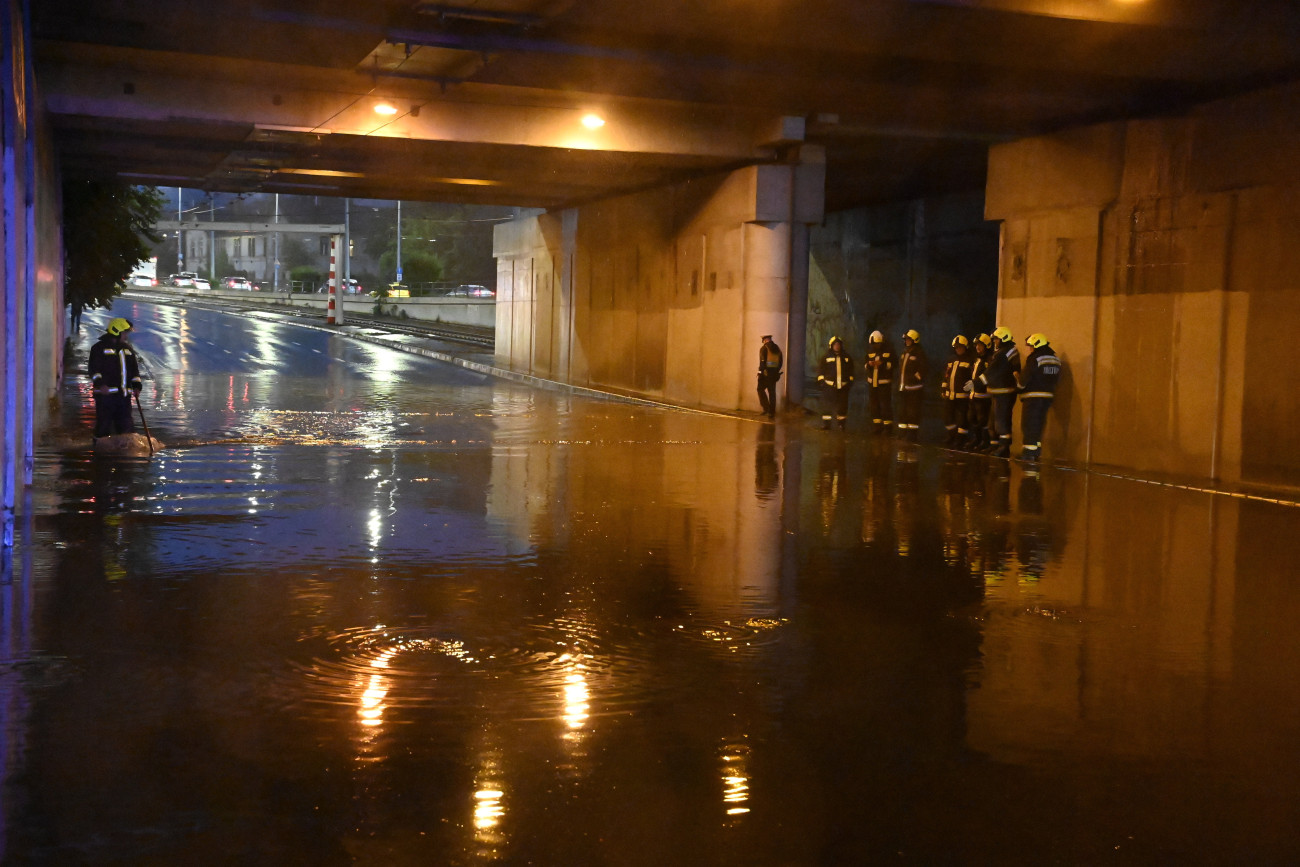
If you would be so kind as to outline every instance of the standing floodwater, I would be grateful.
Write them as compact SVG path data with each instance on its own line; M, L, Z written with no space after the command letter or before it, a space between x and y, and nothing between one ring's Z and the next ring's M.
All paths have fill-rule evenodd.
M1300 858L1300 640L1300 588L1287 544L1300 526L1300 509L893 444L783 418L776 425L543 392L276 319L119 302L113 314L131 317L147 374L142 403L155 436L174 446L148 460L98 461L89 454L88 383L70 375L63 428L41 455L3 603L4 856L6 864L269 865L588 864L1283 864ZM108 319L87 312L81 352Z

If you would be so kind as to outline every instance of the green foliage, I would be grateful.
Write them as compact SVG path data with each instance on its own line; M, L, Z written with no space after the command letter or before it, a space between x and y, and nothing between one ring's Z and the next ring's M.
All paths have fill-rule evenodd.
M312 266L308 265L301 265L291 268L289 274L290 280L294 282L301 282L305 288L313 289L324 281L324 275L319 270Z
M117 181L67 181L63 186L64 241L66 257L65 304L80 303L87 308L108 307L120 292L122 285L138 264L152 256L151 245L160 241L153 228L161 210L162 196L156 188L137 186Z
M442 279L443 269L441 260L436 254L419 251L408 252L404 247L402 252L403 266L403 283L410 285L428 282L435 282ZM387 275L387 282L395 281L396 271L395 267L396 259L395 248L382 254L379 261L381 274Z

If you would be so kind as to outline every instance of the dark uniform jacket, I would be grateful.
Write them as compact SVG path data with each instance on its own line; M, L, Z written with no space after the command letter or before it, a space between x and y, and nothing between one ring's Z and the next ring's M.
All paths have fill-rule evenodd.
M828 352L819 365L817 381L837 389L848 388L854 379L853 372L853 362L847 353L840 353Z
M900 392L918 390L923 387L927 364L925 352L920 345L914 343L910 348L906 348L899 357L899 372Z
M967 399L966 384L970 380L972 373L972 353L968 351L965 355L959 356L954 352L946 364L941 390L941 394L944 399L952 400Z
M118 340L108 335L104 335L92 346L89 356L87 371L91 379L92 388L106 388L113 393L120 393L124 387L139 390L142 384L136 356L130 344L123 340Z
M758 372L768 376L773 379L779 379L782 374L783 356L779 347L774 343L764 343L759 349L759 365Z
M891 384L894 359L892 353L882 344L870 344L881 347L875 351L868 351L865 366L867 384L873 387L886 386ZM876 367L871 366L871 361L879 361L880 365Z
M1021 398L1049 398L1053 397L1061 372L1062 364L1049 345L1034 349L1027 357L1024 370L1024 384L1021 390Z
M970 380L971 386L970 399L985 400L989 398L983 376L987 370L989 353L987 349L984 355L974 354L971 363Z
M991 350L988 370L982 375L989 395L1014 394L1018 388L1016 376L1022 369L1018 350L1013 342L1004 341L997 350Z

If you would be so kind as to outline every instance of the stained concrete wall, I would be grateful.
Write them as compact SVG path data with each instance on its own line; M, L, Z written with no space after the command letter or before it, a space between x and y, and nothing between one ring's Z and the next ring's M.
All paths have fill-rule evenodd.
M1178 117L1109 124L997 146L991 150L985 213L1003 224L998 318L1020 337L1035 330L1046 332L1068 369L1044 443L1048 455L1151 472L1264 485L1300 486L1300 409L1284 365L1300 327L1300 122L1300 87L1290 86L1209 104Z
M63 262L59 185L52 141L31 70L31 41L23 5L9 2L0 9L4 42L3 91L0 106L3 116L3 166L0 189L3 200L3 224L0 228L0 274L4 280L0 298L0 327L4 350L0 357L0 404L3 408L3 452L0 456L0 497L3 501L3 544L12 544L12 521L22 488L31 482L33 447L49 420L51 402L57 394L65 329L62 294Z
M998 272L998 225L984 220L984 196L979 193L916 200L828 214L823 224L812 229L809 298L807 363L812 371L832 336L841 336L850 355L861 358L870 332L880 329L898 352L901 348L901 334L908 329L918 329L933 363L945 359L952 339L958 332L969 336L991 331L996 307Z
M498 363L518 371L585 386L652 397L687 406L758 411L754 383L761 335L771 333L782 346L788 345L791 217L807 222L821 219L820 194L801 200L796 190L823 187L820 176L802 177L803 166L763 165L497 226L493 251L498 260L496 352Z

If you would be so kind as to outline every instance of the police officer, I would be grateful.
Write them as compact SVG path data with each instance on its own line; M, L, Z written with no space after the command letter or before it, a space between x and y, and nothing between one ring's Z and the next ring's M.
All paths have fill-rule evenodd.
M782 375L783 357L781 350L774 342L771 335L763 335L759 355L759 361L757 390L763 414L775 418L777 404L776 385Z
M1048 411L1053 401L1062 366L1043 333L1034 333L1025 340L1032 349L1025 361L1020 397L1022 404L1021 418L1023 447L1022 460L1037 462L1041 455L1041 441Z
M971 377L967 384L970 401L968 409L967 424L969 432L965 445L968 449L979 450L989 445L990 399L983 377L988 365L991 336L981 333L972 342L973 357L971 369Z
M898 425L899 435L914 443L919 439L923 385L927 367L926 355L920 344L920 335L916 330L910 329L902 335L904 349L899 358L899 366L898 387L901 398L901 408Z
M817 381L822 385L826 398L826 403L823 413L823 428L830 430L833 415L841 429L845 429L849 397L849 390L854 379L852 359L843 351L842 341L833 335L828 344L828 353L823 359L819 367Z
M969 340L963 335L957 335L951 342L952 354L946 364L941 385L941 396L943 400L945 428L947 432L945 445L949 447L957 446L964 441L967 435L967 421L969 401L969 390L966 385L970 380L972 363L968 348Z
M866 373L866 381L869 387L869 409L874 431L878 433L888 433L892 427L893 422L891 382L894 363L893 355L886 343L882 332L876 330L870 334L867 356L864 366Z
M1018 388L1021 363L1018 351L1008 328L1000 326L993 331L991 353L988 368L982 376L992 401L992 418L996 439L987 451L997 457L1009 457L1012 438L1012 416Z
M136 355L124 336L133 326L129 320L115 317L109 324L104 335L91 347L87 371L91 381L96 411L94 438L135 432L131 414L131 391L137 397L142 386Z

